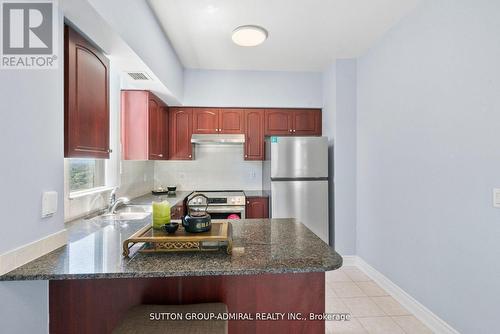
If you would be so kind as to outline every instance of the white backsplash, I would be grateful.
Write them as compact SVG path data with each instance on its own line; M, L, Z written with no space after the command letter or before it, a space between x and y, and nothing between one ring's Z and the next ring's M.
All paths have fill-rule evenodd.
M262 161L244 161L244 145L194 145L195 160L189 161L155 161L155 187L173 185L177 186L179 190L260 190L262 186Z
M154 186L154 162L150 161L121 161L121 184L118 192L118 195L132 198L143 195L150 192Z

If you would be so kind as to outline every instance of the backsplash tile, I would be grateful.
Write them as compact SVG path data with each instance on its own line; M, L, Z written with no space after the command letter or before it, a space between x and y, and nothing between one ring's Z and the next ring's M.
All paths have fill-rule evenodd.
M164 186L173 185L177 186L179 190L194 190L198 189L205 190L233 190L237 189L248 190L260 190L262 185L262 161L244 161L244 145L195 145L195 160L189 161L155 161L154 183L156 187L160 185Z

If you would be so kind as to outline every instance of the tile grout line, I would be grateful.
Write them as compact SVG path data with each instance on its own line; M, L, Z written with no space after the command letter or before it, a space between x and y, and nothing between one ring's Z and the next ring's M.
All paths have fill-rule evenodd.
M386 290L379 286L380 289L384 291L385 295L381 296L368 296L361 288L358 283L365 282L371 282L378 285L374 280L370 277L360 268L356 266L349 266L354 268L359 271L365 275L370 279L366 281L354 281L347 273L343 273L351 280L349 281L344 281L330 282L330 284L335 283L340 283L351 282L355 284L366 296L351 297L337 297L341 302L343 299L362 298L367 298L373 302L385 315L381 316L364 316L356 317L352 315L353 311L351 309L348 304L344 304L350 312L353 319L366 318L389 318L403 333L408 334L393 318L394 316L389 315L388 313L373 300L373 297L392 297ZM364 326L362 322L357 321L364 330L369 333L368 329ZM415 317L414 313L410 313L405 315L398 315L401 316L411 316ZM333 290L332 286L328 287ZM405 311L409 312L408 310Z

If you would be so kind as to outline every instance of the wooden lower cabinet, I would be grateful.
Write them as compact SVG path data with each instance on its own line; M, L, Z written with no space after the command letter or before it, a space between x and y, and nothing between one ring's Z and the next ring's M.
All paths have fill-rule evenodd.
M171 219L182 219L185 213L185 207L183 203L181 203L171 208Z
M306 319L301 321L286 320L266 321L244 321L230 320L228 326L228 334L237 334L256 333L263 334L294 333L325 333L325 321L308 319L310 313L321 314L325 313L325 272L312 272L311 273L211 276L152 278L86 279L49 281L49 333L54 334L81 333L96 333L105 334L110 333L115 329L129 309L136 305L144 304L171 305L219 302L226 304L230 313L249 313L255 317L255 313L299 313ZM168 261L169 254L164 254L165 260ZM164 326L168 326L167 319Z
M246 197L246 206L245 210L246 218L250 219L255 218L269 218L269 197Z

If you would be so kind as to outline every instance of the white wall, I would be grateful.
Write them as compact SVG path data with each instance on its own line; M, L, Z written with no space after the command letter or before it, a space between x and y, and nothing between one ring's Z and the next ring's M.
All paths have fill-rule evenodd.
M329 165L329 235L329 242L338 251L337 245L335 243L335 207L334 176L335 172L334 151L335 134L336 114L336 83L336 64L334 63L324 70L322 80L322 97L323 101L322 112L322 132L323 136L327 136L329 141L328 157Z
M262 161L244 161L243 145L233 146L221 146L217 145L213 146L205 145L195 147L195 160L191 161L157 161L155 167L155 185L160 186L177 185L179 190L260 190L262 187Z
M184 82L184 94L183 105L190 106L244 107L322 107L322 78L321 73L313 72L246 71L191 70L186 68Z
M334 189L335 197L335 249L343 255L351 255L356 254L356 171L356 156L357 108L356 104L357 94L356 69L357 67L356 60L348 59L336 61L336 102L334 162L335 170L335 185Z
M0 151L2 162L0 166L1 187L0 198L0 208L2 215L0 222L1 232L0 254L48 236L64 229L63 204L63 65L61 62L56 70L0 70L0 112L2 119L0 123ZM0 324L13 333L48 333L47 296L47 282L0 282L1 305L0 310ZM57 191L59 207L56 215L45 219L41 219L41 200L43 191ZM62 13L60 14L59 41L62 41ZM62 42L59 46L59 55L63 55Z
M358 62L358 254L369 263L462 333L484 334L498 331L498 309L500 298L500 247L500 209L492 208L492 188L500 186L500 38L500 1L445 0L439 1L424 0L417 10L404 19Z
M87 0L105 20L135 52L154 73L167 88L178 100L182 100L183 92L183 68L174 50L151 9L146 0L109 0L105 1L99 0Z

